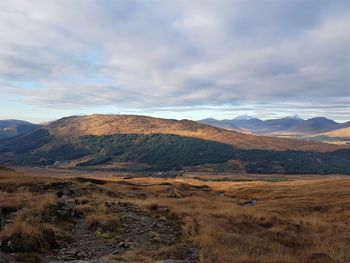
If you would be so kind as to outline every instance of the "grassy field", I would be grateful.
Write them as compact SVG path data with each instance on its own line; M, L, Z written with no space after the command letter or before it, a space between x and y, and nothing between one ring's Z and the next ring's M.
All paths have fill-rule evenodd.
M48 170L0 171L0 207L3 213L2 228L0 234L1 245L0 262L47 262L51 259L93 259L97 258L124 260L128 262L152 262L163 259L187 259L193 262L207 263L256 262L350 262L350 177L338 176L316 177L299 177L280 180L265 180L250 178L246 180L200 180L193 178L164 179L150 178L125 179L104 173L52 172ZM69 251L70 247L78 247L79 251ZM88 244L92 242L94 247Z

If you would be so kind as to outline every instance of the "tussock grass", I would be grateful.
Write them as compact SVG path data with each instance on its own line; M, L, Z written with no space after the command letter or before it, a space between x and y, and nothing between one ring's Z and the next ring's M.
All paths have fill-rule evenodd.
M31 200L33 196L31 193L24 191L17 192L13 193L4 192L0 191L0 208L4 214L8 214L14 212L15 212L21 209Z
M10 217L10 219L0 233L1 249L10 252L42 252L57 246L56 235L60 234L57 228L47 222L46 218L51 207L55 205L57 201L55 195L51 193L37 193L29 190L26 186L30 183L28 178L20 179L19 175L10 173L8 178L0 173L0 207L4 216ZM35 180L31 179L31 184L36 185Z
M55 203L55 197L49 193L41 196L29 195L32 199L28 199L25 207L18 211L14 220L11 224L7 225L5 229L0 234L0 239L3 249L10 252L41 252L54 247L57 246L56 237L57 228L45 222L44 218L48 211L49 207Z
M0 238L2 244L2 248L6 251L11 252L41 252L56 246L56 237L55 233L54 228L47 224L33 225L25 221L18 220L8 227L1 233Z
M118 219L115 215L99 214L92 214L87 216L86 221L86 225L89 229L102 232L112 232L117 231L120 226L121 223L119 217Z

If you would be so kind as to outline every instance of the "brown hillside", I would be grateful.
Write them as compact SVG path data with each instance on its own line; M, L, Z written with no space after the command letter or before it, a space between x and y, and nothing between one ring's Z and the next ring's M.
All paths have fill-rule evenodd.
M331 151L346 147L344 146L334 145L323 143L310 142L261 136L250 135L218 128L188 120L179 120L155 118L145 116L127 115L90 115L88 116L74 116L63 118L50 124L46 127L52 135L63 140L73 141L84 135L101 135L124 134L152 134L156 133L165 134L173 134L183 136L194 137L229 144L242 149L288 150L323 151Z
M349 128L345 128L339 129L325 133L321 134L324 135L332 137L337 137L350 138L350 128L348 127Z

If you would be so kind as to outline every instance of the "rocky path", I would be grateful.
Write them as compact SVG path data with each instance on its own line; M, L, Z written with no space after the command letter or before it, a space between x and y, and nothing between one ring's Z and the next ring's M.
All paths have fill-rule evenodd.
M87 228L87 214L77 214L76 206L81 204L79 198L85 195L86 205L93 207L97 204L90 194L99 191L105 193L98 189L95 182L88 182L82 187L73 183L57 183L32 185L28 186L29 191L36 193L54 193L57 197L57 203L53 206L43 215L42 220L56 226L63 231L69 231L72 237L57 239L57 247L50 251L42 251L33 253L39 257L40 261L27 261L38 263L68 262L81 263L101 263L108 259L113 259L106 262L124 262L131 263L140 262L132 259L133 253L149 259L141 263L149 262L155 258L175 258L179 261L162 261L166 263L182 263L195 262L197 257L195 248L189 243L183 240L181 222L175 217L171 217L168 208L163 209L149 210L124 201L122 196L112 197L107 195L100 204L104 207L104 213L110 217L116 217L120 222L117 228L106 232L98 230L91 230ZM26 257L26 252L11 254L0 251L0 263L22 262L15 258L19 255ZM10 223L12 217L9 213L2 217L1 223L2 227ZM162 253L155 253L161 249Z
M98 259L113 252L116 245L115 242L109 241L102 238L97 238L94 233L86 229L85 224L83 219L79 219L75 221L75 226L73 231L73 235L75 239L72 243L66 244L66 246L62 248L58 249L54 251L54 256L50 256L58 260L72 260L83 259L85 260Z
M112 255L123 259L123 254L129 250L135 249L148 251L149 250L156 250L164 246L176 245L181 239L181 226L179 222L169 220L163 215L149 213L129 203L121 202L112 202L107 204L109 212L120 219L121 223L120 228L110 237L96 236L95 232L91 231L86 228L84 218L74 217L74 226L72 232L74 237L74 241L65 244L45 258L45 262L60 261L83 260L98 260ZM182 259L193 260L196 258L196 251L193 247L182 246L177 256ZM61 207L59 213L64 214L71 214L74 206L74 199L63 198L61 201Z
M177 223L168 221L163 217L151 216L138 208L127 203L112 203L110 207L111 211L112 211L120 216L122 224L120 231L120 241L126 241L126 245L129 246L149 248L157 248L160 244L167 245L175 244L181 238L181 226Z

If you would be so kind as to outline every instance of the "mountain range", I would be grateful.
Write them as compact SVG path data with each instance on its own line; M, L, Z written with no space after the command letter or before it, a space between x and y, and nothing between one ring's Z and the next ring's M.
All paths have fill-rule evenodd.
M305 120L298 117L299 116L294 116L275 119L262 120L257 118L246 116L231 119L219 120L211 118L199 120L200 123L211 125L221 128L244 131L249 131L256 134L274 135L278 134L303 135L316 135L326 133L332 135L331 131L335 131L341 129L350 128L350 122L338 123L332 120L322 117L317 117ZM346 129L340 134L350 136L350 134L346 133Z
M71 116L43 125L36 125L35 129L5 138L0 139L0 164L35 166L60 165L66 167L82 168L107 166L116 169L126 163L131 167L141 166L147 170L180 170L207 164L213 164L218 170L229 166L235 171L255 173L350 173L350 145L341 145L292 139L278 138L267 136L260 136L224 129L193 121L155 118L146 116L124 115L106 115L97 114L86 116ZM285 119L282 123L288 125L295 120ZM232 162L239 164L232 168ZM279 126L273 121L274 126Z

